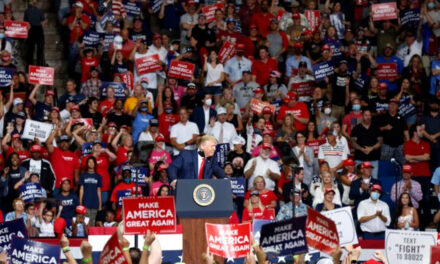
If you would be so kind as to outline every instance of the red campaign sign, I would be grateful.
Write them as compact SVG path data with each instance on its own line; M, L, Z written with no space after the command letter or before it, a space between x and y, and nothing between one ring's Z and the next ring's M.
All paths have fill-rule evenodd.
M398 76L397 68L397 64L395 63L378 63L375 73L379 80L384 80L397 78Z
M272 113L275 113L276 109L276 106L270 104L270 103L255 99L254 97L251 101L251 109L255 114L259 114L262 112L263 108L267 106L271 108Z
M205 231L209 252L215 255L226 258L241 258L245 257L250 252L251 248L250 240L251 228L251 223L237 224L215 224L205 223Z
M176 231L176 212L174 199L173 195L168 197L153 197L131 198L124 198L122 201L124 221L125 234L145 234L146 229L153 232L168 231Z
M218 8L219 9L223 10L224 8L224 3L222 2L206 6L202 8L202 11L204 15L205 13L207 23L211 22L215 20L215 12Z
M192 80L195 68L195 65L191 63L181 61L173 60L170 65L169 68L168 72L168 76L173 77L180 79Z
M373 4L372 7L372 17L374 21L397 19L397 7L396 2L388 2L390 3Z
M117 232L115 232L107 242L101 252L100 258L98 264L108 264L112 263L127 264L129 263L126 258L120 245Z
M87 129L91 129L93 126L93 119L91 118L78 118L73 120L73 124L81 123L85 124L84 125ZM67 120L67 123L71 121L69 120Z
M306 227L306 237L307 245L318 250L331 255L336 248L338 247L339 243L339 238L335 223L330 219L324 216L317 211L312 209L308 206L308 215Z
M130 91L133 91L134 87L134 78L133 73L129 72L121 74L123 73L115 74L122 80L120 81L126 84L126 88Z
M227 62L226 61L235 56L236 51L235 46L234 44L228 41L226 41L222 46L220 50L218 55L220 63L222 63L223 65Z
M312 81L307 81L309 82L292 83L291 87L291 91L294 91L297 95L298 97L311 96L314 88L315 83Z
M26 39L28 36L28 29L29 23L27 22L15 21L11 21L7 20L3 22L6 29L5 33L6 37L15 38L22 38Z
M311 31L313 31L319 27L320 21L320 11L318 10L305 10L305 12L304 14L309 24L309 28L307 28Z
M54 81L54 68L49 67L45 67L29 65L29 83L35 84L48 85L53 85Z
M438 264L440 260L440 247L438 246L431 246L431 259L430 263L433 264Z
M136 66L137 71L139 75L142 75L151 72L157 71L162 69L162 66L158 63L159 59L159 55L157 54L151 54L153 55L144 56L135 60Z

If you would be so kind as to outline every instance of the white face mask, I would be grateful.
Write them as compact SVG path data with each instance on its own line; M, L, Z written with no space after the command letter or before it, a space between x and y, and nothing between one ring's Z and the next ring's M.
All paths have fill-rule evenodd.
M324 111L325 114L329 115L331 112L331 108L325 108Z
M209 99L205 99L205 103L207 106L211 106L212 102L212 100L210 97Z

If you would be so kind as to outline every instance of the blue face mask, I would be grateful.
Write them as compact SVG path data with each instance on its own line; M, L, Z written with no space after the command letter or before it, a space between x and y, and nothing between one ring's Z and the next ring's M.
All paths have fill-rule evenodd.
M166 112L164 113L171 114L173 110L173 109L168 108L164 110Z
M433 2L429 3L427 4L429 5L427 5L429 9L431 9L435 8L435 3L431 3Z
M148 88L148 84L144 82L142 82L141 85L143 89L147 89Z
M360 104L355 104L352 106L352 110L354 111L358 111L362 109L361 108Z
M370 195L371 199L375 200L375 201L379 199L380 195L380 193L376 192L372 192Z
M4 33L0 33L0 39L3 39L5 37Z
M138 111L143 112L148 112L148 107L142 107L138 109L140 110Z
M131 178L125 178L123 179L125 183L129 184L131 182Z

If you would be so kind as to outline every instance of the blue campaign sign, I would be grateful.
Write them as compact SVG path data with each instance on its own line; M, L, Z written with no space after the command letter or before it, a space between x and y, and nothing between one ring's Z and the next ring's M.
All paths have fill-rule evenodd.
M26 183L28 184L21 185L19 188L21 194L21 198L26 202L31 202L38 198L39 198L43 197L42 186L41 188L40 184L34 183Z
M313 65L313 71L315 79L318 82L322 81L326 78L325 77L333 75L334 69L334 68L331 62L323 62Z
M400 17L402 26L403 25L407 25L411 27L417 27L420 21L420 9L418 8L414 9L409 9L402 11L400 11Z
M17 70L10 68L0 68L0 87L5 87L10 85L11 84L12 76L15 72Z
M141 167L137 168L136 167L132 167L131 169L132 181L134 183L138 182L138 185L143 186L147 185L144 179L148 176L148 171L145 167ZM136 177L137 175L137 179Z
M244 197L245 193L245 178L230 178L231 184L232 193L235 195L239 197Z
M92 153L92 148L93 146L91 142L87 142L82 145L82 152L83 156L84 156L88 155ZM106 143L101 143L102 148L106 148Z
M330 20L331 24L335 27L339 39L343 39L344 38L345 30L345 26L343 22L344 21L342 13L339 13L335 14L331 14L330 16Z
M26 228L23 218L18 219L1 223L0 224L0 252L7 251L10 249L11 241L12 241L12 237L15 236L27 239L28 237Z
M118 208L122 208L122 199L126 197L131 197L131 190L120 190L118 191L117 191L118 207Z
M60 263L60 246L39 242L21 238L14 236L12 239L11 248L9 251L10 263L21 263L44 264L55 264Z
M105 29L105 26L108 20L114 24L116 20L113 14L112 10L110 10L108 11L102 15L99 22L102 29Z
M133 17L142 15L141 14L141 5L140 1L130 2L129 0L125 0L124 3L124 7L128 16Z
M104 97L106 96L106 88L110 86L114 88L115 92L115 97L119 99L124 99L126 96L125 92L126 88L126 84L121 82L102 82L101 92L101 96Z
M261 228L260 244L269 258L280 256L289 256L308 252L308 249L306 241L305 230L307 216L295 218L263 225Z
M261 236L261 229L263 225L272 223L274 221L272 220L254 219L253 222L252 226L253 228L252 233L256 241L259 241Z
M339 42L334 42L329 44L330 48L333 52L333 56L336 57L341 56L342 54L341 50L342 44Z
M84 30L83 41L85 47L95 47L95 48L99 45L100 41L100 35L98 32L86 30L85 32Z
M117 34L111 33L100 33L101 37L101 40L104 40L104 46L102 48L104 52L107 52L109 49L111 43L113 43L114 39L116 35Z
M163 3L164 0L154 0L150 1L150 7L153 11L155 13L159 12Z
M223 168L225 163L227 159L227 155L230 149L230 144L226 143L221 143L223 144L217 144L216 149L215 155L216 155L219 166Z

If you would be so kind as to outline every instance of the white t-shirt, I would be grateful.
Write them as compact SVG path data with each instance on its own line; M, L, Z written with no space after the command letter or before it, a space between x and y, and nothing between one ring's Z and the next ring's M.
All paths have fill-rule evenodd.
M0 120L0 137L3 137L4 125L5 118L6 114L8 111L4 105L4 113Z
M210 63L208 63L207 66L207 72L205 86L208 86L208 83L214 82L218 80L220 78L224 71L223 66L222 64L216 64L216 66L214 69ZM221 86L221 83L216 83L212 86Z
M253 187L253 182L256 176L262 176L265 178L266 186L267 189L274 190L275 186L275 182L271 179L267 173L268 169L270 169L272 173L275 173L280 174L280 169L277 163L271 159L268 159L264 160L259 156L248 161L244 169L245 172L251 168L254 160L256 159L256 166L254 171L248 181L248 189L252 189Z
M191 122L187 121L185 125L180 122L176 124L171 127L170 138L176 138L176 142L179 144L182 144L192 139L194 134L200 135L199 130L196 123ZM185 149L190 150L196 149L196 145L190 145L185 147ZM181 152L175 148L173 148L173 155L177 155Z

